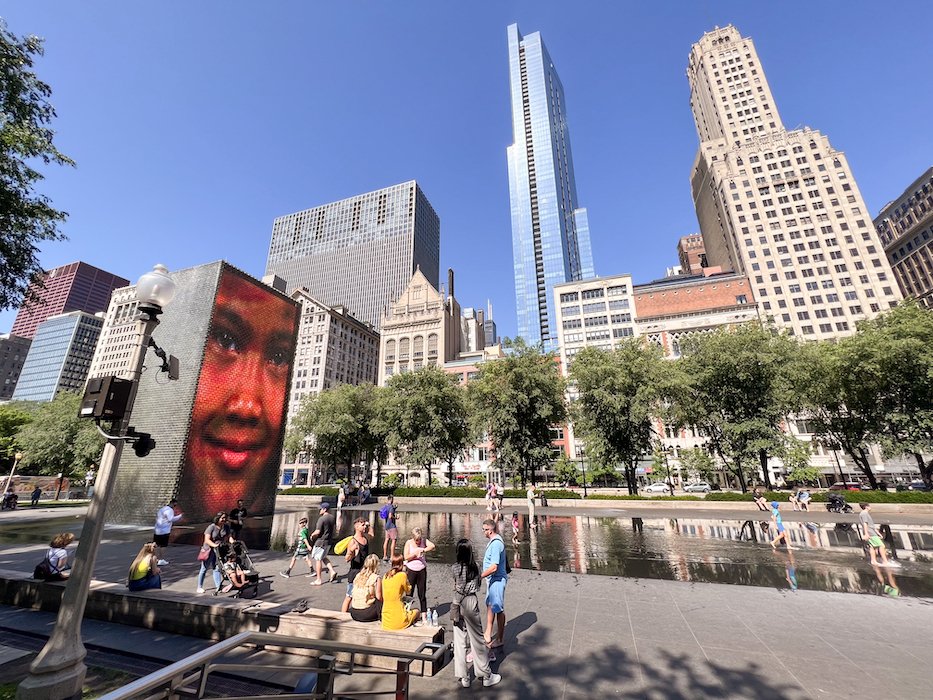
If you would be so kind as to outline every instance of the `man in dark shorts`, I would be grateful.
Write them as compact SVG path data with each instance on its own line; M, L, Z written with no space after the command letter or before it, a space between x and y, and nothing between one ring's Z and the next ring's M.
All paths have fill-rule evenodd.
M322 567L326 565L330 574L329 582L336 580L337 573L332 564L326 556L336 529L336 522L334 516L330 514L330 503L323 502L320 506L320 515L311 538L314 542L311 557L314 563L317 579L310 584L314 586L322 585Z
M240 534L248 514L242 499L238 499L236 507L229 512L228 517L229 525L234 539L241 540Z
M170 563L163 558L163 548L167 547L172 526L176 522L183 516L180 512L176 514L175 509L178 501L173 497L166 505L160 508L157 514L154 530L153 541L156 546L158 560L157 566L165 566Z
M394 496L390 494L387 498L387 502L380 511L380 516L385 522L385 537L383 551L383 561L389 561L395 554L395 549L398 537L397 520L397 508L394 503Z
M342 608L342 612L348 612L352 597L353 587L353 582L356 576L363 568L363 563L369 554L371 530L368 520L363 517L358 517L354 522L354 530L353 537L347 548L345 558L350 564L347 580L347 594Z

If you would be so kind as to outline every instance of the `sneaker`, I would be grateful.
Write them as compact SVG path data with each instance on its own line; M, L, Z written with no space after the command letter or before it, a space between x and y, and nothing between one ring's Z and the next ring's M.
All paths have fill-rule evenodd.
M201 594L202 594L206 591L205 590L203 587L199 587L198 589L197 587L196 593Z
M287 571L281 571L280 570L279 575L285 578L290 578L290 573Z
M500 674L493 673L489 676L483 679L483 687L489 687L494 686L501 682L502 679Z
M165 566L170 565L168 561L163 559L159 559L157 562L158 567L159 566Z
M465 688L469 688L471 683L470 679L468 678L461 678L459 681L461 686Z

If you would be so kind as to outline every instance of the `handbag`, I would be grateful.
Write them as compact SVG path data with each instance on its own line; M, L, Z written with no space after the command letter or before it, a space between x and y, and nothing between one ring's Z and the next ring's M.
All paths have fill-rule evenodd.
M197 560L203 562L205 561L210 557L211 549L209 545L203 545L197 557Z

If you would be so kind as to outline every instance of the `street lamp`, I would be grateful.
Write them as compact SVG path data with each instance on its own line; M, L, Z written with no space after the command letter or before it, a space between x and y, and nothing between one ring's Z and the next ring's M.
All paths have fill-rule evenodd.
M583 489L583 498L586 499L588 495L587 489L587 485L585 467L585 455L581 450L580 457L581 469L582 473Z
M30 666L30 674L18 685L17 700L61 700L80 696L87 668L83 662L87 652L81 640L81 625L100 540L103 533L106 508L116 477L124 442L140 439L131 429L129 424L147 349L163 308L170 303L175 293L175 284L164 265L156 265L152 271L142 275L136 286L139 315L137 319L138 342L130 363L133 374L129 382L125 406L114 423L115 435L108 435L100 466L100 478L85 519L71 574L66 584L55 627L47 643ZM82 408L82 416L91 415Z
M24 456L22 452L16 452L14 456L14 463L3 490L4 494L10 489L12 483L12 479L19 464L23 457Z

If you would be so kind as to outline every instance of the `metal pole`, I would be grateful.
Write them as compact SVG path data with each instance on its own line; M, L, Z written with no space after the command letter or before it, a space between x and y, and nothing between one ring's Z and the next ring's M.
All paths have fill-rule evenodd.
M581 457L581 467L583 479L583 483L584 499L588 497L587 486L585 468L585 459Z
M81 696L86 669L83 661L87 653L81 638L81 625L100 541L104 530L106 508L116 477L125 440L108 440L101 460L99 481L85 519L71 574L65 587L55 628L47 643L30 666L30 674L18 685L16 700L64 700ZM116 436L124 436L128 428L150 337L158 322L159 307L140 305L141 315L137 321L139 340L130 364L134 369L125 415L117 427Z
M22 458L22 453L16 453L14 457L14 461L13 466L6 482L4 489L4 495L8 489L9 490L14 475L19 463Z

